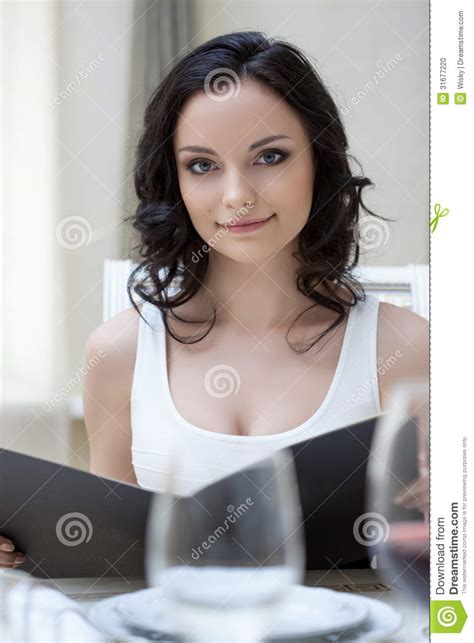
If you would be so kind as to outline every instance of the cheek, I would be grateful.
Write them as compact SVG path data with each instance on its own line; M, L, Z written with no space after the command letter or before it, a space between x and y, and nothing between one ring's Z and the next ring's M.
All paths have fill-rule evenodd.
M271 195L270 202L274 204L275 209L280 209L286 216L284 217L287 222L291 222L292 227L298 227L307 220L312 202L313 192L313 176L311 166L309 168L307 163L302 163L296 162L281 175L268 189L267 194Z
M303 207L305 204L308 210L311 204L314 186L314 177L313 168L310 162L302 163L295 174L293 183L294 187L294 192L295 198Z
M196 230L201 237L206 240L215 233L214 226L214 221L212 217L212 210L210 214L209 209L203 209L202 205L197 203L195 202L185 204L190 218L193 225Z
M195 178L190 179L186 177L180 177L179 183L182 198L185 206L196 229L212 226L213 202L213 195L215 198L215 191L209 189L204 182L199 183Z

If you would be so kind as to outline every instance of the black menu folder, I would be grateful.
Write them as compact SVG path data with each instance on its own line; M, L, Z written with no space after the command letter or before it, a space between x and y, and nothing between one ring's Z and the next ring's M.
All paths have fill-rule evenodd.
M17 550L27 553L27 561L18 568L43 578L87 577L108 576L144 577L144 556L146 521L153 493L134 485L91 474L87 472L5 449L0 449L0 533L14 541ZM304 521L307 569L368 567L371 554L353 535L354 522L366 511L366 480L367 462L374 431L379 415L290 446L293 455ZM218 495L220 480L206 487L206 493L214 487ZM231 475L244 476L245 470Z

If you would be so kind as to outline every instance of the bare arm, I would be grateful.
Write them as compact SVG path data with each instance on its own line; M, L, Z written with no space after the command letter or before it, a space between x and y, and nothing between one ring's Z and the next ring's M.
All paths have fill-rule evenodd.
M137 484L131 460L131 441L130 400L135 360L139 318L134 309L125 311L103 324L92 333L87 342L85 352L86 364L90 365L84 380L83 398L85 422L89 440L90 454L90 471L95 474Z
M384 303L380 307L378 342L378 357L384 368L379 382L382 410L387 410L391 404L393 387L409 378L418 377L429 378L429 325L428 321L408 310ZM429 506L429 475L425 468L421 468L415 479L402 490L395 502L411 509L417 508L427 521Z
M429 324L427 320L409 310L384 302L380 304L378 328L377 354L379 369L379 387L382 411L386 411L390 404L392 388L410 377L429 377Z

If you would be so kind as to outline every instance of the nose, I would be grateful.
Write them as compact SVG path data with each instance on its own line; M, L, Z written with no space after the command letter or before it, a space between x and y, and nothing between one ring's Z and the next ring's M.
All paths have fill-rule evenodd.
M253 187L236 171L232 171L228 177L225 183L222 201L226 209L237 210L245 206L249 203L253 205L257 198L257 194Z

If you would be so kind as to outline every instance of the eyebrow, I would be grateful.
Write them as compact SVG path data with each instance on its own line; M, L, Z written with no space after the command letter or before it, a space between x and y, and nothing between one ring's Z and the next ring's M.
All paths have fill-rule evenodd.
M253 143L249 146L248 150L251 151L257 148L278 140L283 139L288 139L292 137L285 135L271 135ZM212 155L218 156L217 152L215 152L212 148L208 148L200 146L186 146L179 149L178 152L187 151L197 153L204 153Z

